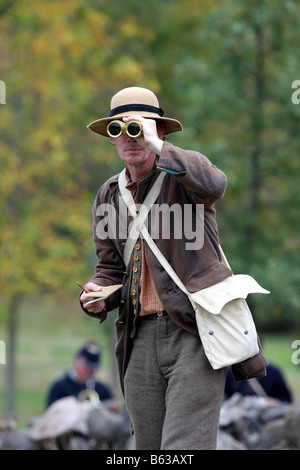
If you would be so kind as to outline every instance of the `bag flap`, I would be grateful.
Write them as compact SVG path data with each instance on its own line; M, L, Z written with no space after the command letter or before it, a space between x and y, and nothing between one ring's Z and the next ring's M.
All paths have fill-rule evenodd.
M248 275L242 274L238 274L230 277L220 282L202 290L189 294L189 297L203 308L214 314L219 314L224 306L231 301L238 298L247 298L248 294L253 293L269 294L270 292L259 285L255 279Z

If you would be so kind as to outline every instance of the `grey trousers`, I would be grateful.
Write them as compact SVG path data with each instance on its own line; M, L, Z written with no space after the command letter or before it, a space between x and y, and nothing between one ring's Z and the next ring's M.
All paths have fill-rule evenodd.
M213 370L206 358L199 338L187 332L175 324L167 314L157 314L144 317L140 322L124 381L125 385L125 399L132 422L135 436L136 449L202 450L203 449L212 450L216 448L221 403L223 398L226 369Z

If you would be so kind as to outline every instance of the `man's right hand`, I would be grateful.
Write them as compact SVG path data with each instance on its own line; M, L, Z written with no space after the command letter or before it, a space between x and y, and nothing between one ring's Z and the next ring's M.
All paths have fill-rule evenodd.
M80 301L82 302L84 308L91 313L95 314L99 313L104 309L105 305L105 301L101 299L98 301L87 305L87 301L93 300L85 295L87 294L83 292L80 297ZM102 287L94 283L90 282L88 282L84 287L87 292L100 292L102 289Z

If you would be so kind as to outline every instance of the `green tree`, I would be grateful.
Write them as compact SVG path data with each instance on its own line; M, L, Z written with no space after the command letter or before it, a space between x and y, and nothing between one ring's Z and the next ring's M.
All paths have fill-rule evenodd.
M6 414L10 418L14 413L14 372L16 334L19 306L24 296L37 296L50 292L65 299L69 295L77 295L76 279L83 282L91 277L95 261L91 233L91 206L97 189L110 173L110 166L116 167L114 153L110 146L102 142L102 152L98 150L99 140L85 126L95 118L108 112L108 99L116 88L134 80L142 81L145 73L144 65L133 54L119 55L124 43L142 44L148 37L149 32L141 27L136 17L120 17L117 24L105 10L106 2L96 1L87 3L81 0L51 1L42 0L38 2L21 0L3 4L0 10L0 39L1 77L7 85L7 105L1 106L0 153L1 187L0 192L1 210L0 214L1 298L1 325L8 324L8 369Z

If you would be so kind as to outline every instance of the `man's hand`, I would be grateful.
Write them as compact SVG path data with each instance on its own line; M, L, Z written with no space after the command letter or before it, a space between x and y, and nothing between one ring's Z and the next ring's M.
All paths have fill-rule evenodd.
M148 148L158 155L160 155L163 146L164 128L162 127L157 128L156 121L152 119L148 118L144 118L138 115L134 115L129 117L123 117L123 122L137 121L141 123L143 130L143 135L135 140L143 147Z
M104 309L105 305L105 301L101 299L99 299L99 301L87 305L87 301L93 300L89 297L86 297L86 293L82 293L80 297L80 301L83 303L83 307L91 313L95 313L93 314L99 313ZM84 287L87 292L98 292L102 290L102 287L97 285L97 284L90 282L89 281Z

